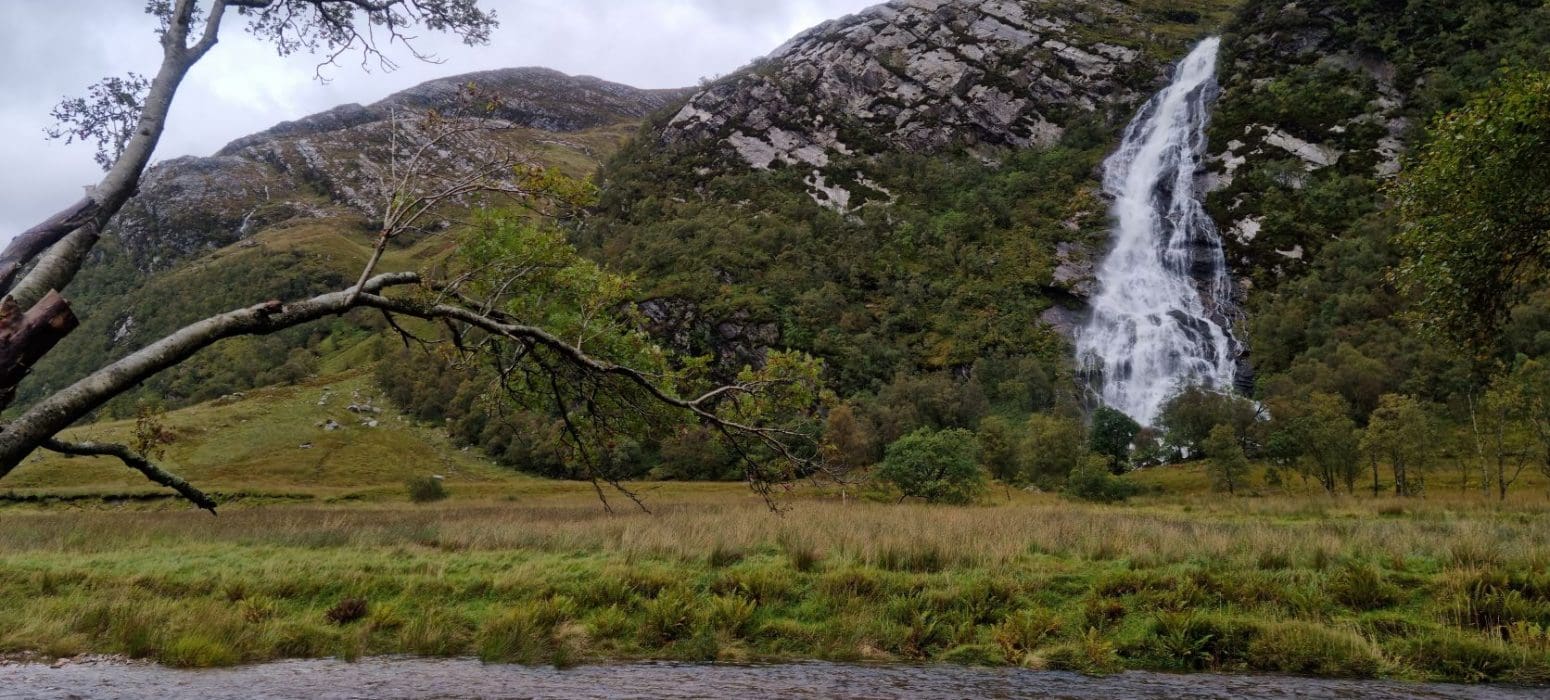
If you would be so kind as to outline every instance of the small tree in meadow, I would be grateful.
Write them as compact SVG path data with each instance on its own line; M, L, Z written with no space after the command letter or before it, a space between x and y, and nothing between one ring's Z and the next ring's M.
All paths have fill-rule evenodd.
M1109 472L1104 457L1097 455L1090 455L1083 464L1072 471L1067 479L1064 491L1067 495L1085 501L1100 503L1114 503L1123 502L1136 493L1136 485Z
M1235 432L1232 427L1224 424L1214 427L1203 442L1202 447L1209 460L1207 467L1214 489L1234 494L1237 488L1245 482L1249 468L1249 463Z
M1423 405L1413 397L1389 394L1381 397L1379 407L1370 416L1369 423L1362 436L1361 447L1368 454L1373 470L1373 492L1376 497L1380 488L1378 467L1379 461L1386 461L1393 470L1395 494L1399 496L1416 496L1421 490L1421 472L1428 464L1434 450L1434 426Z
M999 416L991 415L981 421L977 435L979 445L981 462L989 469L992 476L1007 483L1019 482L1023 480L1022 469L1022 456L1019 449L1023 437L1012 422Z
M877 473L879 479L898 488L904 498L919 498L932 503L968 504L974 501L986 488L986 476L978 461L978 448L976 436L967 430L952 429L938 432L920 430L902 437L887 448L885 458Z
M1053 414L1038 413L1031 416L1028 421L1022 447L1025 479L1045 487L1054 487L1064 483L1070 474L1084 463L1088 455L1088 443L1080 421Z
M876 435L871 425L849 404L841 404L830 411L825 421L822 439L823 456L831 466L845 472L866 468L875 463Z
M1131 445L1142 428L1137 422L1124 413L1108 406L1101 406L1093 414L1089 437L1090 447L1093 452L1108 458L1110 470L1121 474L1129 463Z

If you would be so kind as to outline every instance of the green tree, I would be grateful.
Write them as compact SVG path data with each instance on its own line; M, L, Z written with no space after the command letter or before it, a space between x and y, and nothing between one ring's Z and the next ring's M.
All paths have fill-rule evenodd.
M1226 424L1232 426L1239 438L1244 439L1253 433L1253 428L1258 419L1258 410L1253 402L1230 392L1223 392L1201 387L1188 387L1173 397L1163 407L1157 423L1165 431L1167 444L1195 456L1202 452L1202 444L1216 425Z
M1124 501L1136 493L1135 485L1123 478L1113 475L1107 468L1106 460L1100 455L1091 455L1079 466L1071 471L1065 483L1065 494L1086 501L1102 503L1115 503Z
M842 471L853 471L869 467L876 461L877 443L875 433L868 421L859 416L852 406L846 402L831 410L825 420L823 436L823 456L832 467Z
M1396 239L1405 257L1395 273L1399 285L1414 297L1420 316L1429 326L1479 348L1492 348L1499 327L1514 304L1545 280L1550 253L1550 151L1550 73L1514 71L1457 111L1442 116L1432 125L1432 136L1405 170L1397 188L1398 210L1405 223Z
M1088 454L1086 437L1079 421L1053 414L1033 414L1028 420L1022 448L1023 458L1023 475L1026 480L1047 487L1064 483L1072 472L1085 462Z
M1203 449L1209 460L1207 468L1212 480L1214 489L1235 494L1238 487L1243 484L1249 469L1249 463L1236 433L1231 426L1224 424L1214 427L1202 444Z
M985 474L978 461L978 447L974 434L961 428L941 431L919 430L904 437L889 446L882 464L877 473L879 479L898 488L904 498L919 498L932 503L968 504L974 501L986 487Z
M1532 421L1528 419L1532 399L1523 385L1515 381L1513 374L1499 378L1478 400L1470 399L1470 424L1480 468L1481 484L1487 488L1494 488L1499 499L1505 500L1508 492L1525 470L1532 456L1537 452L1536 435Z
M999 480L1009 483L1023 481L1021 446L1023 437L1012 422L1003 417L992 415L981 421L977 434L981 462L989 469L992 476Z
M1100 406L1093 414L1089 436L1091 450L1108 458L1110 469L1118 473L1123 472L1129 461L1131 445L1142 428L1137 422L1122 412L1107 406Z
M884 443L890 443L917 429L942 430L952 428L973 429L989 411L985 397L977 383L957 380L947 371L921 375L900 374L878 394L878 432Z
M1282 455L1295 454L1305 474L1311 475L1328 493L1334 494L1342 483L1353 492L1360 470L1360 434L1349 414L1348 406L1340 396L1321 392L1314 392L1305 397L1282 398L1271 408L1277 423L1274 429L1277 452Z
M1378 463L1386 460L1392 469L1395 493L1400 496L1416 496L1421 490L1421 472L1428 467L1435 450L1435 432L1430 417L1420 402L1409 396L1389 394L1380 398L1378 408L1372 413L1360 444L1372 464L1375 497L1379 490Z

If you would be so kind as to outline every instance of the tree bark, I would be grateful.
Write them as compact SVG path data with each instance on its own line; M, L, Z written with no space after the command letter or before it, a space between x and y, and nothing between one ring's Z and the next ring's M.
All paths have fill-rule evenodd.
M13 238L0 255L0 289L10 289L22 268L25 264L75 230L95 219L100 206L94 199L88 196L52 216L47 220ZM17 302L23 306L31 306L31 303Z
M67 302L58 293L50 293L24 314L14 299L9 297L0 302L0 408L8 405L14 397L17 387L35 363L50 351L56 344L77 327L78 322Z

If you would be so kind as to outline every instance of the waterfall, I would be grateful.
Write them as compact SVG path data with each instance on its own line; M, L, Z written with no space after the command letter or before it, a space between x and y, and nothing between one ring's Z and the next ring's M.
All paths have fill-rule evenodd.
M1182 387L1197 384L1228 391L1233 387L1241 346L1231 333L1232 288L1218 231L1201 206L1195 177L1204 149L1210 104L1218 90L1215 75L1220 39L1203 40L1177 67L1171 84L1151 99L1127 128L1121 147L1104 164L1104 189L1113 199L1113 249L1098 270L1099 294L1093 299L1091 320L1076 337L1078 357L1105 404L1122 411L1144 425L1153 425L1163 404Z

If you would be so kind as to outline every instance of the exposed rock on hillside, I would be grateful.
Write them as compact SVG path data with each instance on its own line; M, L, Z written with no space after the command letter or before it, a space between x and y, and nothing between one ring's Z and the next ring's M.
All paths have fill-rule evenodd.
M498 125L512 130L492 139L491 147L530 149L533 131L557 133L545 145L577 151L591 161L600 158L582 143L564 138L564 133L636 121L683 98L687 91L637 89L588 77L570 77L548 69L522 68L462 75L428 82L368 106L346 105L234 141L211 158L177 158L152 167L143 178L140 192L115 221L110 235L117 235L138 269L162 269L199 251L227 246L279 221L344 212L371 217L382 200L380 170L386 166L386 150L394 113L452 108L461 87L471 83L498 100L500 107L493 115ZM479 154L448 154L445 159L474 158Z
M470 82L499 97L502 104L494 116L517 125L553 132L577 131L627 121L636 121L683 98L685 90L644 90L587 76L572 77L550 69L529 67L479 72L429 81L395 94L370 106L348 104L294 121L284 122L262 132L235 140L218 152L218 156L238 154L247 148L278 139L329 133L388 119L394 109L426 110L454 104L459 90Z
M716 358L719 370L733 373L765 347L794 347L822 356L844 390L879 387L901 372L967 370L981 357L1065 353L1057 333L1075 327L1106 241L1097 165L1113 134L1169 76L1170 66L1231 12L1235 0L1200 0L1187 12L1167 11L1184 3L1101 0L897 0L805 31L763 59L698 91L679 111L654 120L650 138L631 145L603 174L603 203L583 237L605 261L642 279L646 313L660 336L682 350Z
M1098 0L1078 3L1031 0L900 0L815 27L795 38L755 65L696 94L660 133L667 147L715 143L755 170L789 166L815 170L809 184L815 201L841 211L887 195L861 182L844 189L833 182L858 179L840 163L848 156L894 151L927 152L959 147L1028 147L1053 144L1073 122L1130 102L1159 75L1158 64L1125 42L1145 45L1146 32L1136 12L1123 4Z

